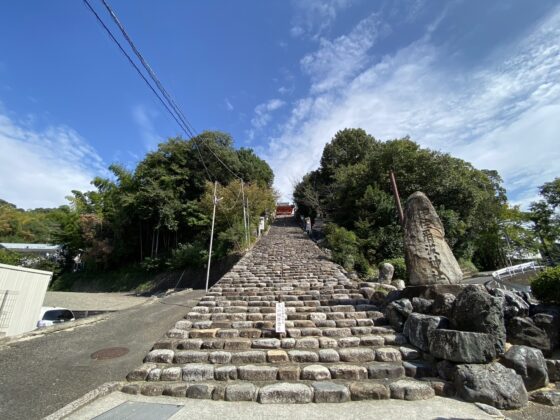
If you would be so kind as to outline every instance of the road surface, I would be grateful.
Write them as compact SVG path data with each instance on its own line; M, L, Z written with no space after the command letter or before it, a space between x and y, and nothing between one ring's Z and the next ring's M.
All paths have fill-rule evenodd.
M27 341L21 341L0 347L0 419L4 420L39 419L57 410L105 382L123 380L130 370L141 363L143 358L155 341L177 321L183 317L203 295L205 291L196 290L172 295L118 312L107 314L105 319L98 322L43 335ZM126 347L130 351L121 357L107 360L92 360L91 354L101 349L110 347Z

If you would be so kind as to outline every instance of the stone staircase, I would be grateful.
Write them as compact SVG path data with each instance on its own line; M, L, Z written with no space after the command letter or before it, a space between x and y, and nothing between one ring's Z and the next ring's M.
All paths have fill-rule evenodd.
M403 399L423 399L432 397L442 386L435 380L418 380L410 377L433 376L430 364L421 360L421 352L406 344L406 338L389 327L381 310L360 292L360 284L348 278L339 266L329 261L318 247L294 224L292 218L280 218L250 252L207 293L194 308L156 343L146 357L143 364L128 374L123 391L148 395L165 395L233 401L257 401L265 403L345 402L351 400L396 398ZM286 314L286 334L275 333L275 307L277 302L284 302Z

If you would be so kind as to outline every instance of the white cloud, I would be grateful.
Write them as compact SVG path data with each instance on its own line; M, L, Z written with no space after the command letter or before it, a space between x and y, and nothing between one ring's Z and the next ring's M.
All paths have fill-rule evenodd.
M90 182L96 175L106 175L105 165L95 150L74 130L65 126L52 126L42 130L37 130L16 122L2 112L0 116L0 198L26 209L41 207L55 207L67 203L65 197L71 194L71 190L91 190Z
M272 117L272 113L285 105L285 103L283 100L275 98L267 101L256 106L254 111L255 115L251 120L251 124L252 128L247 132L250 139L252 139L257 131L264 128L270 121Z
M333 41L321 38L319 49L315 52L304 56L301 61L301 65L304 72L310 75L312 82L311 93L319 93L338 88L346 84L348 80L365 67L369 59L369 51L374 44L378 37L380 29L383 25L376 14L373 14L363 20L347 35L340 36Z
M353 0L293 0L292 4L294 8L294 16L290 33L292 37L300 37L305 35L309 35L313 38L317 38L330 28L340 11L349 7Z
M163 141L163 137L156 132L154 121L157 117L159 113L152 109L140 104L132 107L132 116L139 129L140 134L147 150L151 150L156 149L158 144Z
M224 102L228 111L232 111L234 110L234 106L232 104L227 97L226 99L225 97Z
M560 85L560 9L556 9L548 18L537 24L528 34L521 34L518 41L498 49L476 68L447 70L448 51L430 41L431 26L424 37L374 63L364 63L372 42L356 43L350 55L352 68L336 72L336 40L330 43L322 42L319 50L309 57L333 57L325 60L317 59L302 60L302 69L312 77L310 95L295 102L289 120L280 127L280 135L272 139L265 155L276 173L276 185L285 199L290 197L292 189L290 178L299 177L318 166L323 147L337 131L346 127L361 127L378 138L387 139L409 135L422 145L469 160L478 168L499 169L513 202L525 204L535 196L536 186L551 179L560 172L560 150L557 138L560 127ZM346 37L351 38L362 23ZM335 53L325 53L325 48Z

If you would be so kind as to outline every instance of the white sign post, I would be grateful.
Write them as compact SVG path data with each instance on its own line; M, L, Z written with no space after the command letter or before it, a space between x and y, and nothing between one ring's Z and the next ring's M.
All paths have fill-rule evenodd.
M277 302L276 305L276 333L285 333L285 319L286 317L285 306L284 302Z

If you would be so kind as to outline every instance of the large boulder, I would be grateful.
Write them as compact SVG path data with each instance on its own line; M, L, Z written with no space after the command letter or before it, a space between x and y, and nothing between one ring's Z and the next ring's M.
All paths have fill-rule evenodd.
M403 332L411 344L426 352L430 350L430 335L435 329L442 328L448 328L449 322L446 318L442 317L426 315L418 313L411 313L405 323Z
M404 233L405 257L410 285L439 284L456 284L462 280L462 272L450 248L445 240L445 233L443 225L429 199L422 192L416 192L408 198L406 203Z
M499 363L485 364L470 364L458 365L455 377L455 384L457 391L457 395L468 402L479 402L494 406L500 409L517 409L526 406L528 401L528 395L521 377L513 369L509 369Z
M456 296L450 293L440 293L436 294L432 305L431 310L434 315L439 315L444 316L449 318L452 314L453 306Z
M443 329L438 329L431 332L429 350L432 356L438 358L460 363L486 363L492 361L496 355L494 341L489 334Z
M379 274L379 283L386 284L390 284L392 280L394 273L395 270L393 265L389 263L382 263L380 267Z
M506 332L504 321L502 299L490 295L482 285L468 285L456 297L452 313L451 322L454 329L465 331L488 333L494 338L494 342L497 354L502 354L505 350Z
M547 368L549 379L550 381L555 382L560 381L560 360L558 360L548 359L547 361L546 359Z
M544 390L538 391L531 394L530 397L531 401L541 404L552 406L560 406L560 391L546 389Z
M391 283L392 286L396 287L397 290L403 290L406 286L404 280L400 279L395 279L397 280L393 280Z
M538 313L533 315L532 318L535 325L545 331L550 341L550 346L552 350L558 347L560 339L560 314L556 312L550 312L548 313Z
M416 312L424 314L431 314L433 302L433 300L419 297L415 297L412 299L412 303L414 312Z
M508 331L507 329L508 341L513 344L525 345L539 349L546 355L551 355L553 348L553 344L549 336L545 330L538 327L532 319L527 317L514 317L508 324Z
M532 390L547 386L549 381L548 376L546 361L541 351L530 347L518 345L514 345L503 355L502 363L507 367L514 369L523 379L527 390Z
M410 300L406 299L398 299L388 304L385 309L385 316L391 326L398 332L402 331L404 323L413 310Z
M496 288L491 290L490 289L490 293L495 296L502 299L504 316L506 322L513 318L517 316L528 316L529 312L529 304L520 296L515 292Z

